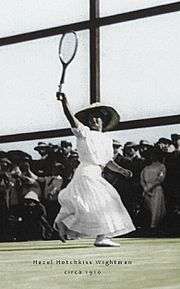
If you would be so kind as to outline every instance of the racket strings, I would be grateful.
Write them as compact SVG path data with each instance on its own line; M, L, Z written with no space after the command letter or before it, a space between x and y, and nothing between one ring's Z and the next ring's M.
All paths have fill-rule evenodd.
M62 36L59 47L59 55L61 62L66 63L64 64L69 64L71 62L75 55L77 47L77 39L75 33L71 32L69 33L67 33Z

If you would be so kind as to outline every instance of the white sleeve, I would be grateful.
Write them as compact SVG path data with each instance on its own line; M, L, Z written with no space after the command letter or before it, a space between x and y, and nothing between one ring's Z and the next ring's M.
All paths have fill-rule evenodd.
M73 134L78 138L86 138L90 130L89 127L82 125L84 124L79 124L77 128L71 128Z

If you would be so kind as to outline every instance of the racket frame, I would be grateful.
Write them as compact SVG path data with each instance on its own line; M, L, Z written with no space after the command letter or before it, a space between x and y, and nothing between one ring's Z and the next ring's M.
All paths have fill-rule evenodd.
M61 38L60 39L58 50L60 62L62 63L62 72L59 85L58 88L59 86L58 93L60 94L61 92L62 86L64 83L65 79L65 75L67 67L72 61L74 58L76 54L78 45L78 39L76 33L74 31L70 31L68 32L63 34ZM65 62L63 59L61 55L61 50L63 42L64 37L69 33L73 33L75 40L75 44L74 51L71 57L68 62Z

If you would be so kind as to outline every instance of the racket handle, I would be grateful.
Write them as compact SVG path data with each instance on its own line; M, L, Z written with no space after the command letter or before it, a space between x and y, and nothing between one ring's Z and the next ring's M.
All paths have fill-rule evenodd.
M60 82L61 85L64 84L65 74L66 70L66 66L64 65L62 74Z

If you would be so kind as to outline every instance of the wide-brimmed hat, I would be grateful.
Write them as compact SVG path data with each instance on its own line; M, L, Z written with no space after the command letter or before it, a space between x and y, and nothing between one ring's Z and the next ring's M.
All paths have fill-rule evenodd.
M49 147L49 145L44 142L38 142L38 144L34 149L34 150L39 151L43 149L48 149Z
M61 143L61 147L66 148L70 146L72 147L72 143L68 141L64 140L62 140Z
M148 147L154 147L153 143L152 143L147 140L140 140L139 145L141 147L145 146Z
M137 149L139 148L139 145L134 142L129 141L124 144L124 149L128 148L132 148Z
M120 117L116 110L110 106L103 105L99 103L93 103L93 104L86 108L76 113L75 116L79 121L88 126L89 118L92 116L101 118L103 123L103 131L107 131L111 130L116 127L120 120Z
M160 144L161 143L167 145L171 145L172 143L173 142L169 139L163 137L159 139L157 143Z
M37 202L39 202L39 199L37 193L34 192L34 191L30 191L25 195L24 199L28 199L33 200Z

